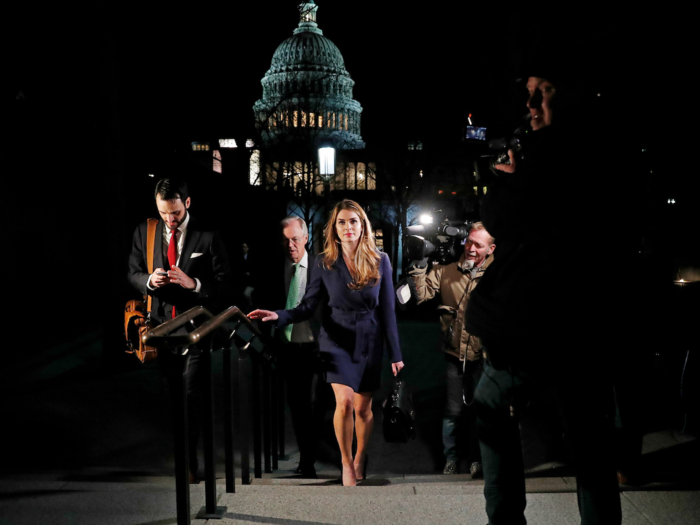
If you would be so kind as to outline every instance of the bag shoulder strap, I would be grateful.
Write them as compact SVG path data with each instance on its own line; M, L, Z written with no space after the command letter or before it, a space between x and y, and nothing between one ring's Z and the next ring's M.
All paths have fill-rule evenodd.
M149 218L147 221L147 264L149 275L153 273L154 269L154 258L155 238L156 228L158 223L158 219ZM152 297L148 294L147 301L147 312L151 313L152 301Z

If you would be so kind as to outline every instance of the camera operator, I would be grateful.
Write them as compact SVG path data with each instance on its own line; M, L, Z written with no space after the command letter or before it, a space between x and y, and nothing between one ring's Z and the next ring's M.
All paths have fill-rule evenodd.
M483 363L480 340L463 329L464 317L470 294L493 259L490 256L495 248L494 240L481 223L472 224L464 246L464 251L459 260L446 265L434 264L431 270L427 272L428 258L413 262L409 270L411 289L419 304L439 295L442 303L439 309L441 313L441 347L445 353L447 398L443 421L442 435L446 461L443 474L454 474L458 472L459 459L457 442L466 443L472 478L479 478L482 474L481 457L476 429L476 419L473 407L473 390L481 375ZM463 394L463 379L467 387ZM468 398L469 406L464 404Z
M527 402L527 391L548 380L556 385L565 432L576 470L579 511L582 525L622 523L619 492L611 445L613 401L609 363L618 346L616 316L621 308L607 263L615 261L626 240L609 208L587 182L594 173L600 178L613 164L606 162L599 126L606 115L595 115L595 94L588 99L581 80L563 72L565 61L555 59L552 48L543 44L543 55L532 59L526 77L532 133L525 135L522 156L509 151L510 163L495 166L500 172L483 200L482 219L489 231L499 239L499 254L471 297L465 318L465 328L482 339L485 358L483 376L474 392L485 482L486 509L490 525L525 524L525 486L518 420L520 409ZM603 217L592 225L589 217L594 213Z

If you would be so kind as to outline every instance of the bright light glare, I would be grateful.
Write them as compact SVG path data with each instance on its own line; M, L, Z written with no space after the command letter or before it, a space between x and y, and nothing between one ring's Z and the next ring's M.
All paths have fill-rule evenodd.
M331 147L324 147L319 149L319 163L320 175L325 176L329 176L334 174L335 162L335 149Z
M433 223L433 219L432 215L428 214L421 214L419 218L419 222L422 224L431 224Z
M219 144L221 148L237 148L237 145L235 139L231 138L227 138L223 139L219 139Z

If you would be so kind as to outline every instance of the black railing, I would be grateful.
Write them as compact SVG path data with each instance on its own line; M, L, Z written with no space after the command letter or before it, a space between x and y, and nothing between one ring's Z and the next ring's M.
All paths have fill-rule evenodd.
M224 421L226 492L235 493L234 439L235 422L239 422L238 437L241 454L241 479L244 484L251 484L249 455L251 438L249 424L252 420L253 433L254 477L262 478L262 448L265 455L265 473L278 468L278 454L284 453L284 416L281 383L273 355L270 351L274 343L270 338L262 334L237 307L231 307L215 316L199 305L148 332L144 337L144 343L173 353L178 363L182 380L176 382L173 394L175 403L175 470L178 525L190 524L188 421L187 416L187 392L185 387L186 355L195 344L200 344L196 351L201 352L205 374L203 409L203 438L205 466L205 505L197 515L197 519L221 519L227 508L216 506L216 480L214 458L214 434L211 371L211 355L214 349L213 332L219 331L223 336ZM187 323L194 325L194 320L201 316L208 318L205 323L186 334L170 334ZM253 335L248 341L238 333L243 325ZM210 334L208 349L201 348L201 342ZM256 350L252 344L256 338L262 345L262 350ZM239 359L233 359L232 344L236 345ZM230 320L237 321L232 331L225 323ZM260 388L261 372L263 390L261 395Z

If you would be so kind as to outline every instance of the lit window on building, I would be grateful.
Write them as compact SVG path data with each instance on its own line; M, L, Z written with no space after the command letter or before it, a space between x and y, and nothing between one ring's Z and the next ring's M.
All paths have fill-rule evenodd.
M307 125L307 115L305 111L302 111L301 114L301 125L302 127L306 127Z
M293 125L294 127L298 127L298 112L296 109L293 113Z
M210 149L209 143L201 142L193 142L191 143L192 147L192 151L209 151Z
M319 114L318 119L318 126L319 128L323 128L323 115L321 114Z
M342 130L343 126L343 115L341 112L338 116L338 129Z
M214 150L213 155L213 168L212 166L213 171L220 173L222 173L222 168L221 155L219 151L220 150Z
M381 251L383 251L384 245L383 240L383 230L381 229L377 229L374 231L375 241L376 247Z
M336 127L336 115L334 111L332 114L332 123L331 127L334 128Z
M260 174L260 150L256 150L251 151L250 161L249 178L249 182L251 186L256 186L261 185ZM247 142L247 147L252 147L255 145L248 146L248 140Z
M344 124L345 130L348 130L348 115L346 114L344 118L345 118L345 126Z
M366 180L366 190L376 190L376 163L370 163L367 165Z
M478 195L478 186L474 186L473 189L475 195Z
M330 189L334 190L376 190L376 180L374 174L375 164L366 165L362 162L356 163L350 162L340 167Z
M357 190L366 190L366 168L364 163L357 163Z
M224 139L219 139L219 144L220 148L237 148L237 144L234 138L226 138Z
M345 174L345 189L352 190L356 190L356 167L355 163L351 162L346 165Z
M315 127L315 115L314 113L310 113L309 116L310 127Z
M346 171L349 167L345 164L338 164L335 175L331 181L331 190L344 190L345 188Z
M486 195L487 191L488 188L485 185L482 189L484 195Z

